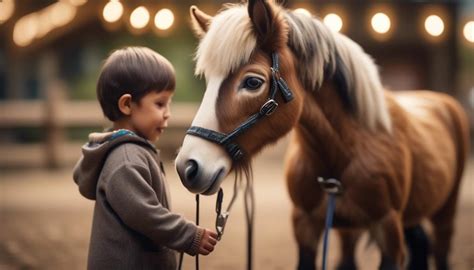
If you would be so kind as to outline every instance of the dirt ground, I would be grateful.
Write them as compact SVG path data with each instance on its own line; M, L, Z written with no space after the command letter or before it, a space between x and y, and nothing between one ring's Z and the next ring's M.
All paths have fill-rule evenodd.
M72 164L66 168L55 171L37 169L1 171L0 188L0 269L85 269L92 217L93 203L81 197L71 177ZM264 152L254 163L256 202L256 215L254 249L254 269L295 269L297 259L296 246L292 236L290 220L291 207L283 176L282 147L277 146ZM462 188L450 261L453 270L474 270L474 159L471 158ZM245 269L245 230L242 197L240 196L232 211L224 237L212 254L206 257L200 257L201 269ZM167 159L165 163L172 194L173 210L181 213L194 220L194 197L182 187L171 161ZM367 236L359 242L357 253L357 262L361 269L376 269L380 259L380 255L374 246L367 246ZM213 228L215 215L214 210L215 196L201 198L201 225ZM333 269L338 259L338 240L335 234L331 234L329 268ZM230 197L233 178L229 176L224 186L226 194L224 206ZM194 259L186 255L184 269L194 269Z

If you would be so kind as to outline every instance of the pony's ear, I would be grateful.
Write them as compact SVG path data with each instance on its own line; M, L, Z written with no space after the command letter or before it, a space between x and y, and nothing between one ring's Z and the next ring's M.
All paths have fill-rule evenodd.
M280 33L278 32L281 30L276 20L275 12L270 5L266 0L248 0L248 13L255 31L256 31L258 41L262 47L267 48L275 47L278 44L275 44Z
M198 38L202 38L208 30L208 28L211 22L212 18L213 17L209 15L200 10L197 6L192 5L190 8L190 12L193 29L195 34Z

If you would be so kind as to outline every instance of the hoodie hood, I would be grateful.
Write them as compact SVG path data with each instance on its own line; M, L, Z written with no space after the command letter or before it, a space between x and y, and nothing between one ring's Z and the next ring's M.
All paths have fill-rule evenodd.
M113 132L95 133L91 133L89 136L89 142L82 147L82 156L74 167L73 178L79 188L80 193L85 197L92 200L96 200L96 189L99 177L108 154L116 147L125 143L134 143L142 145L157 153L156 149L149 141L128 130L122 129Z

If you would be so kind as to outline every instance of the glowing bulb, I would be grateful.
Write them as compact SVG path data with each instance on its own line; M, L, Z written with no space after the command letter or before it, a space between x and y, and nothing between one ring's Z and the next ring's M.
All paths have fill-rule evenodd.
M372 17L371 22L371 24L375 32L382 34L384 34L388 32L390 30L391 24L390 18L385 14L383 13L377 13Z
M443 33L444 29L444 25L443 21L439 16L435 15L431 15L426 18L424 25L427 32L429 34L436 37L436 36L440 36Z
M86 0L68 0L69 3L74 6L80 6L86 3L88 1Z
M464 36L469 42L474 43L474 21L470 21L466 23L463 29L463 32Z
M143 6L139 6L141 7L137 7L131 14L130 19L131 26L137 29L141 29L145 27L148 23L150 19L150 16L148 10Z
M161 9L161 10L157 12L154 19L154 23L157 28L161 30L165 30L171 27L174 21L174 15L172 11L168 9Z
M33 41L39 30L38 28L39 22L39 16L35 13L26 16L22 18L16 22L13 31L13 41L19 46L23 47L29 45Z
M6 21L11 17L13 13L15 8L15 4L13 0L2 0L4 1L0 1L0 24L1 24Z
M51 6L50 16L51 22L54 26L58 27L66 25L68 23L73 20L75 16L77 11L76 7L71 5L64 2L57 2Z
M336 32L338 32L342 29L343 23L341 17L336 14L332 13L330 13L325 16L323 20L324 24L325 24L331 29Z
M117 21L122 17L123 13L123 5L118 1L109 1L104 7L103 12L103 16L104 20L110 23L116 22Z
M36 38L40 38L45 36L47 34L52 30L53 30L54 26L52 22L51 13L51 8L49 7L40 12L39 17L38 31L36 35Z
M312 16L310 12L306 9L302 8L298 8L294 10L295 13L299 13L307 16L310 17Z

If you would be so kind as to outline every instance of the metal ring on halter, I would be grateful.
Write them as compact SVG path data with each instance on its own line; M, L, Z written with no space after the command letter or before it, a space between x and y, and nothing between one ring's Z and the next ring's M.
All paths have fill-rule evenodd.
M262 106L260 110L260 114L265 115L270 115L275 111L278 106L278 104L274 99L270 99L263 105Z
M320 184L324 191L330 194L340 195L343 191L343 187L340 181L336 179L332 178L325 179L322 177L318 177L318 183Z

